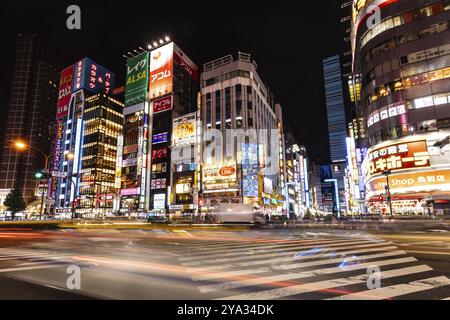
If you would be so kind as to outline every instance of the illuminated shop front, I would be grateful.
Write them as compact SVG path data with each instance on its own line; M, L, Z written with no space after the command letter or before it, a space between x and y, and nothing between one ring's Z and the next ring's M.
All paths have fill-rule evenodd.
M436 203L440 209L445 209L445 201L450 199L450 150L449 145L443 146L439 144L442 139L450 135L449 131L412 137L394 142L385 143L368 150L366 159L363 164L363 170L366 180L367 201L369 213L389 214L388 203L386 197L388 180L394 214L432 214Z

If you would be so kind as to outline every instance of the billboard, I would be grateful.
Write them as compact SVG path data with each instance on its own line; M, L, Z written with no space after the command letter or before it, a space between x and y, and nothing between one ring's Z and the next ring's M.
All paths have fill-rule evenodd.
M115 74L110 71L102 66L93 61L88 58L84 58L75 64L74 80L72 92L77 91L81 89L85 89L90 92L94 93L101 92L109 93L114 86Z
M259 189L258 172L259 171L257 155L257 144L250 144L242 143L242 173L243 177L242 182L242 191L244 197L258 197L259 193Z
M397 193L401 192L414 191L418 192L444 189L448 190L450 185L450 170L432 170L430 171L424 171L412 173L397 174L389 176L389 185L391 193ZM381 177L371 180L367 185L367 192L372 193L385 193L385 187L387 182L385 177Z
M61 163L61 158L63 154L63 138L64 122L60 120L57 123L55 146L54 151L53 170L51 171L59 172ZM55 193L56 193L58 186L58 178L53 176L51 184L50 197Z
M165 207L165 200L166 196L165 193L161 193L163 194L154 194L153 209L155 210L164 209Z
M153 114L156 114L167 110L171 110L173 107L173 97L174 96L170 95L153 101Z
M174 46L174 50L173 57L175 62L190 75L192 79L198 82L199 80L199 73L197 65L195 65L192 61L175 43Z
M162 96L173 92L173 42L151 51L150 64L149 95L149 99L153 100Z
M236 163L226 163L222 165L219 165L205 166L203 170L203 182L221 181L236 180L237 176Z
M153 135L152 142L153 145L158 144L164 143L168 142L168 134L166 131L165 133L155 134Z
M187 115L177 118L173 120L172 147L179 147L194 144L196 143L196 113L192 113Z
M149 54L150 53L146 52L131 58L127 62L127 70L125 92L125 105L127 106L136 104L142 102L146 101L147 97L148 79L148 62Z
M426 140L422 140L418 141L414 141L404 142L387 145L383 147L374 149L368 152L364 167L364 172L367 177L377 174L380 174L388 170L393 171L397 171L405 169L409 169L429 167L430 165L430 156L428 152Z
M72 65L62 71L60 77L59 90L59 94L57 106L57 111L56 118L58 119L63 117L67 115L71 98L73 81L74 66Z

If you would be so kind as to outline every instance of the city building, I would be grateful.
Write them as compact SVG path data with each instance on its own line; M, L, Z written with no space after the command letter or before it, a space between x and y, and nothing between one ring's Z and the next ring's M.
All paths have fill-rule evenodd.
M204 64L201 80L201 121L203 136L202 147L202 172L201 199L204 209L213 207L220 203L243 203L256 205L271 211L281 213L286 206L284 195L285 171L284 161L283 126L280 106L275 107L273 95L258 74L256 62L247 54L239 52L236 56L228 55Z
M101 210L112 209L112 202L115 190L116 151L119 136L122 131L123 117L122 112L123 104L113 97L115 74L87 57L62 70L60 75L59 94L56 115L56 129L53 147L53 160L51 170L52 178L49 188L47 206L57 214L71 214L75 211L79 214L99 214Z
M298 144L291 129L285 125L285 152L286 174L286 187L285 197L288 204L289 204L288 210L290 218L300 218L304 216L308 209L313 209L315 197L314 189L315 185L314 180L313 166L311 165L307 155L305 147Z
M127 79L125 96L123 152L118 163L122 162L120 201L117 205L119 210L126 212L149 210L177 213L197 210L198 206L199 174L200 170L199 151L198 113L199 95L199 75L198 68L192 61L174 42L166 41L159 45L128 59L127 64Z
M347 158L347 149L346 145L347 133L346 110L344 97L343 76L341 70L341 59L338 55L323 59L323 67L325 94L325 98L327 113L331 163L331 167L332 177L327 179L325 182L333 183L336 186L332 189L338 193L334 195L335 204L333 207L336 213L346 212L348 204L345 199L345 173Z
M362 149L368 148L363 161L363 172L365 183L365 199L370 213L390 214L390 203L394 214L448 214L450 209L450 34L449 26L450 16L450 1L446 0L429 1L425 2L411 0L354 1L352 22L353 73L361 76L361 109L365 124L365 139L357 146ZM379 8L375 12L376 16L371 16L374 9L373 4Z
M40 150L45 154L49 154L50 136L50 124L53 119L51 115L56 103L58 88L58 68L54 60L35 34L19 34L16 41L15 54L15 59L12 78L12 83L8 111L5 115L2 145L2 154L0 168L0 197L4 198L13 186L15 182L19 180L19 185L26 203L33 201L38 195L37 181L35 177L35 173L45 168L45 160L43 155L30 148L20 151L14 148L12 140L19 139L27 145ZM0 198L0 203L4 202Z

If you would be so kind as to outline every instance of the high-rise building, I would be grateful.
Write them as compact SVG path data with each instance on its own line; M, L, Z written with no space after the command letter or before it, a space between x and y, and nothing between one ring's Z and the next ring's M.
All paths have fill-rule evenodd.
M49 188L49 206L55 209L55 214L71 214L73 210L84 215L100 213L101 209L112 209L115 192L116 157L118 138L122 133L123 117L123 104L113 96L115 74L87 57L62 70L60 77L59 92L56 115L56 130L53 148L52 178Z
M440 214L449 213L450 207L450 32L450 1L446 0L425 1L403 0L386 1L354 1L352 26L353 72L361 75L361 108L364 117L366 138L361 147L368 147L363 166L363 171L366 187L366 202L371 213L389 214L391 203L393 213L401 214L434 213Z
M200 162L195 159L196 155L199 135L197 128L198 117L197 117L199 93L198 67L192 61L174 42L169 41L160 46L156 46L127 60L127 78L124 117L125 117L121 177L121 199L117 206L123 211L152 210L166 212L196 211L198 203L199 177Z
M328 127L329 135L330 151L331 161L334 163L346 161L346 149L345 140L347 136L347 129L342 78L340 57L336 55L323 60L323 68L325 92L325 99L327 111Z
M344 95L343 78L341 70L341 61L339 55L323 59L323 66L325 93L325 98L327 113L331 162L332 182L334 185L333 192L338 192L333 196L334 201L339 202L334 204L334 210L338 212L347 210L347 204L345 200L345 170L347 158L347 149L346 145L347 131L346 112Z
M209 208L221 203L246 203L274 209L282 209L284 205L284 191L281 170L280 153L283 153L282 140L282 130L281 107L277 115L272 94L258 74L256 62L251 60L251 55L239 52L235 57L228 55L205 64L201 78L201 93L202 97L201 110L202 130L204 134L202 158L202 202L205 208Z
M58 71L54 61L35 34L18 34L16 42L15 57L8 113L6 117L3 139L1 164L0 169L0 193L3 198L13 186L17 180L27 203L35 199L37 188L35 173L44 169L45 161L43 155L29 148L24 151L17 151L11 141L19 138L28 145L37 148L46 154L50 154L50 132L49 125L53 119L51 115L57 100L58 84Z

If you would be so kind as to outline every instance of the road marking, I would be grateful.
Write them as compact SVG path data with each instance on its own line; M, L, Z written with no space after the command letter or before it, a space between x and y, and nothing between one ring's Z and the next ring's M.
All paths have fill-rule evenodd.
M42 269L53 268L57 267L61 267L61 264L48 264L50 265L38 266L20 267L12 268L0 269L0 273L6 273L11 272L24 271Z
M341 263L347 259L341 258L335 259L328 259L308 262L292 264L282 265L274 267L269 268L249 269L236 271L226 272L212 272L196 276L191 277L193 281L199 281L215 279L220 278L226 278L231 276L242 275L248 275L273 272L275 270L288 270L298 268L312 267L322 265L337 263ZM381 258L402 255L407 254L403 251L392 251L394 252L389 252L378 254L359 256L348 259L352 262L369 259ZM344 267L340 267L342 272L348 267L351 267L351 264Z
M185 257L181 260L192 260L199 259L210 256L210 253L214 253L217 256L224 256L220 253L228 253L231 249L234 252L231 253L239 254L238 252L244 251L255 250L262 249L260 250L272 249L276 249L292 247L300 246L304 245L323 244L345 242L355 241L353 240L331 241L325 241L301 242L289 244L285 244L263 245L259 244L245 245L235 245L221 246L225 249L213 249L209 250L207 247L205 250L200 250L189 257Z
M268 258L286 256L303 249L309 249L321 247L325 247L318 244L314 245L301 246L282 251L276 251L273 253L268 253L264 252L256 254L251 253L246 255L245 253L237 252L239 253L234 252L227 255L223 255L205 256L200 259L198 258L194 259L199 261L187 262L183 263L184 266L192 266L208 264L228 262L244 260L258 259L263 258ZM345 247L351 247L354 245L366 243L362 241L357 241L355 242L345 243ZM342 244L331 244L326 246L326 248L331 248L340 246L343 248ZM217 256L221 257L225 256L227 258L211 259ZM233 257L237 255L239 257Z
M196 273L208 271L212 271L223 270L234 267L249 267L259 265L263 265L286 262L294 262L302 260L316 259L320 258L329 257L341 256L351 254L382 251L397 250L399 249L394 246L385 246L383 247L358 249L356 250L334 252L322 251L318 252L315 254L308 255L296 257L295 255L290 255L289 257L283 258L265 259L254 261L240 263L233 265L227 265L211 266L196 268L188 268L186 272ZM359 247L358 245L353 247Z
M334 267L307 271L296 273L289 273L289 274L255 278L245 280L241 280L203 286L199 287L207 292L211 292L224 290L255 285L277 282L278 281L285 281L327 275L346 272L363 270L375 265L379 267L418 261L415 258L411 257L404 258L385 260L376 261L349 266L344 270L338 267Z
M281 298L305 293L331 289L343 286L365 283L370 275L366 274L358 276L328 280L297 285L251 293L222 298L217 300L265 300ZM390 278L408 275L411 274L424 272L433 270L429 267L421 264L420 266L408 267L400 269L389 270L382 273L382 279ZM359 292L354 294L360 294Z
M369 290L357 293L350 294L336 297L328 300L378 300L392 298L404 295L437 288L444 286L450 285L450 279L444 276L432 278L415 281L408 284L402 284L390 286L373 290Z
M339 255L343 255L360 253L369 252L383 251L390 250L397 250L398 248L394 246L384 246L381 243L376 245L358 246L354 246L354 248L363 247L364 249L353 250L347 251L334 251L339 248L333 248L332 252L328 252L331 250L324 250L315 254L310 254L302 256L297 257L293 256L284 258L277 258L269 260L255 261L248 262L242 263L237 264L237 266L242 267L246 267L270 263L288 262L293 261L309 259L327 257L331 257ZM347 246L342 248L348 248ZM378 247L372 248L374 246Z

